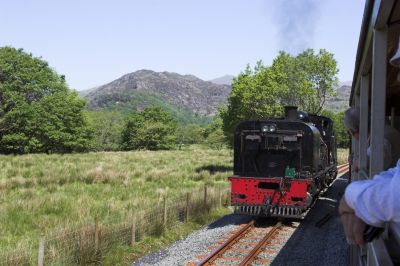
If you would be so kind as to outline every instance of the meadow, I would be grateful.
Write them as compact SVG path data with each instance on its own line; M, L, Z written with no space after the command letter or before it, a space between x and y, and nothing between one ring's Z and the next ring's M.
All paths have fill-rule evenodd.
M0 156L0 235L0 249L15 247L20 240L37 242L39 235L61 228L68 228L81 224L89 223L95 220L101 221L110 217L123 219L131 209L145 209L160 203L164 197L172 198L177 197L187 191L207 184L211 186L226 183L226 177L232 173L232 157L229 150L213 150L199 146L192 146L181 150L165 151L106 152L80 154L51 155L39 154L12 156Z
M68 230L96 222L118 221L128 221L133 210L146 210L156 206L162 206L165 197L172 201L181 198L186 192L202 188L206 185L213 187L226 187L228 176L232 174L232 151L227 149L217 150L198 145L191 145L181 150L163 151L104 152L78 154L54 154L4 155L0 156L0 250L17 249L27 244L37 247L40 236L60 230ZM348 150L339 148L338 153L339 164L346 163Z

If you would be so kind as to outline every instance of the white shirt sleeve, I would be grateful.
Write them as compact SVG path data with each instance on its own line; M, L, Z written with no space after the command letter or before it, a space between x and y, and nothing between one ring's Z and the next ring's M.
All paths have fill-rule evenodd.
M375 226L382 227L384 222L392 221L395 222L400 222L400 159L397 163L396 167L380 173L374 176L372 180L355 181L348 185L345 192L345 198L346 202L351 208L355 210L356 215L368 224Z

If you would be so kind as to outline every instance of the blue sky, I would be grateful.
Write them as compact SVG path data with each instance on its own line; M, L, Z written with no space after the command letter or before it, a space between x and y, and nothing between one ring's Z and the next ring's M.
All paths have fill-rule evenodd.
M60 74L64 74L70 87L79 90L86 89L109 82L127 73L142 69L176 72L182 74L192 74L206 80L212 79L227 74L236 75L245 68L248 63L254 65L257 60L263 60L265 64L269 65L280 49L295 54L306 48L320 49L324 48L335 54L335 58L338 62L340 81L347 81L352 79L357 46L365 1L359 0L254 0L250 1L240 0L117 0L111 1L95 0L38 0L34 1L18 0L0 1L0 15L2 23L0 27L0 46L10 45L42 57Z

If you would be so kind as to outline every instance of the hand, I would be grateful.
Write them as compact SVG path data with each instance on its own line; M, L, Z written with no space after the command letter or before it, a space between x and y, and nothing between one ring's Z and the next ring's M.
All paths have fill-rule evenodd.
M354 243L360 245L364 245L365 243L363 236L366 225L361 219L356 216L354 210L350 208L343 197L339 205L339 212L347 239L350 243Z

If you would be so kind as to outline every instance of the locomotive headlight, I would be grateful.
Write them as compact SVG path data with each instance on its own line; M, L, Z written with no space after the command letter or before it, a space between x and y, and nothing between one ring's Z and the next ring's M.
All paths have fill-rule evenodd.
M269 132L267 133L272 133L276 131L276 126L274 125L266 125L262 127L261 130L261 131L265 133Z
M268 132L275 132L276 130L276 126L274 125L269 125L268 130Z
M269 130L269 126L263 126L261 130L263 131L261 132L268 132Z

